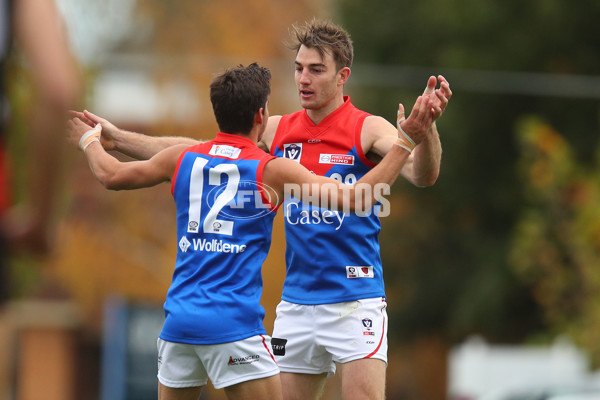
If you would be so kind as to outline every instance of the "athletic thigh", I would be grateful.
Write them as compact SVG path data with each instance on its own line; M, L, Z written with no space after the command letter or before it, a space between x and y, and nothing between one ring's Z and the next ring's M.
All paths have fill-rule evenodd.
M235 385L229 386L224 389L228 400L255 400L259 399L278 400L282 400L282 386L279 374L269 377L246 381Z
M342 390L342 400L385 400L386 370L387 364L381 360L375 359L360 359L342 364L338 364L338 373L340 377Z
M159 382L158 391L158 400L198 400L201 393L203 387L198 387L174 388L166 386Z
M283 400L316 400L320 399L324 391L327 375L326 373L320 374L287 373L284 372L280 373L283 393Z

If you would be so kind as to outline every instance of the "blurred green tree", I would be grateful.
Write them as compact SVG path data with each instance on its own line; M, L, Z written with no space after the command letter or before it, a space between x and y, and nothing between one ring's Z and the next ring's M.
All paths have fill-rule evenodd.
M598 161L587 167L580 165L575 157L571 148L558 132L536 118L523 120L519 130L519 140L521 147L521 157L519 161L520 174L525 187L526 201L515 229L511 254L511 263L521 279L531 285L536 302L543 306L545 317L554 332L567 333L590 352L597 366L600 362L600 346L596 340L600 321L600 177Z

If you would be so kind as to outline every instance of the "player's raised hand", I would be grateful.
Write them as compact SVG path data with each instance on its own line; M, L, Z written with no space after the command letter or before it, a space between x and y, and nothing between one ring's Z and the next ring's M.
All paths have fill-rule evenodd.
M427 85L423 93L423 95L431 98L432 102L431 112L432 112L434 121L441 117L452 95L448 81L440 74L437 78L434 76L430 76L428 80ZM435 89L439 80L440 86L437 90Z
M85 151L88 145L95 141L100 141L101 131L102 133L102 128L101 124L97 124L91 128L88 124L77 117L75 117L67 122L67 130L70 141L76 143L81 150Z
M74 118L77 118L91 127L95 127L95 123L91 120L87 118L86 117L84 113L84 112L77 111L73 110L69 110L69 114Z
M398 115L397 119L398 135L399 139L404 141L407 150L412 151L426 136L433 122L433 113L430 111L433 105L430 96L419 96L414 105L408 118L406 118L403 105L399 103Z
M100 141L106 151L116 150L115 137L120 133L120 129L107 120L96 115L86 110L82 112L76 111L70 111L71 116L77 118L82 122L86 124L90 127L94 127L99 124L102 126ZM73 138L69 137L72 142Z

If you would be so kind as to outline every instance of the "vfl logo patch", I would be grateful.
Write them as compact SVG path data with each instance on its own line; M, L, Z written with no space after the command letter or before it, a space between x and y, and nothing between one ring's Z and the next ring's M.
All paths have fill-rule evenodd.
M335 164L354 165L354 156L345 154L325 154L321 153L319 159L319 164Z
M275 338L271 338L271 345L273 352L274 355L281 356L285 355L285 348L287 341L287 339Z
M374 278L374 274L373 267L371 266L346 266L347 272L347 278Z
M286 158L290 159L299 163L301 158L302 152L302 143L292 143L288 144L284 144L284 152L283 157Z
M365 318L361 320L364 328L363 333L364 336L373 336L376 334L371 330L373 325L373 324L372 320L368 318Z
M224 157L232 159L237 159L241 153L241 149L232 146L226 145L213 145L209 151L209 155L218 156Z

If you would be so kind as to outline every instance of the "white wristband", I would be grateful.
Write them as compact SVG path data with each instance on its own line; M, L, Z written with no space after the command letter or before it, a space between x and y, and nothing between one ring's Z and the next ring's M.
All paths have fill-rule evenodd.
M85 132L80 139L79 144L79 148L83 150L85 150L90 143L97 140L99 141L100 136L102 127L101 124L97 124L95 127Z
M400 122L397 123L398 128L398 132L403 136L402 138L399 134L399 139L402 141L408 141L408 142L412 147L413 150L416 146L416 144L409 135L404 132L401 126Z
M85 152L85 151L90 144L94 142L100 142L99 138L98 137L94 137L92 138L86 142L82 148L83 151Z
M406 142L402 142L400 139L394 143L395 145L400 147L406 150L411 154L414 148L411 148Z

